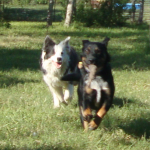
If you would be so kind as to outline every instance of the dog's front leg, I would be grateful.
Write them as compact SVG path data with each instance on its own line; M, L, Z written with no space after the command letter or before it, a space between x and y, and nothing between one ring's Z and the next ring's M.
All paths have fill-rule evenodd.
M74 88L73 84L68 84L65 90L64 97L65 102L68 103L68 101L72 100L73 95L74 91Z
M53 96L54 106L54 108L56 108L60 107L60 102L64 102L63 96L63 92L62 87L50 87L50 90Z
M89 128L90 130L94 130L97 129L97 128L101 122L103 117L104 117L107 112L106 107L104 104L98 111L96 115L94 120L92 120L89 124Z
M83 117L84 123L83 121L83 126L86 132L88 129L88 127L89 123L93 117L92 115L92 111L90 107L88 99L84 99L83 104L83 113L82 111L83 115Z
M110 94L112 94L109 88L108 88L104 90L103 93L105 96L104 102L100 109L98 110L96 114L95 119L90 122L89 127L90 130L94 130L97 129L97 128L101 122L103 118L106 114L110 108L112 104L113 98L112 100L112 95Z

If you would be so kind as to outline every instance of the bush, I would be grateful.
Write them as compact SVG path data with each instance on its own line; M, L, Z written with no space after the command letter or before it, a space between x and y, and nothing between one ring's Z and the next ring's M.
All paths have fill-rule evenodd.
M48 4L48 0L35 0L35 3L40 4Z
M126 0L116 0L114 4L113 1L114 0L109 0L109 2L107 1L102 3L100 7L101 8L93 9L90 5L85 7L85 3L81 2L77 9L76 16L75 15L74 19L76 22L80 22L84 24L84 25L89 27L92 26L121 26L125 23L126 19L124 15L123 14L124 11L123 8L125 6ZM117 5L116 4L116 3L120 5L119 6Z
M9 19L9 15L8 10L5 6L4 8L4 3L1 3L0 8L1 6L0 11L0 26L4 26L8 28L10 27ZM2 1L1 0L1 2L2 2ZM2 4L3 4L3 5L2 6Z

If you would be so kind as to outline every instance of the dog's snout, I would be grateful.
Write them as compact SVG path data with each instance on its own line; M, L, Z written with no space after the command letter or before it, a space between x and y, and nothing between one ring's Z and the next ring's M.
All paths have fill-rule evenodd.
M62 61L62 59L63 58L59 57L57 59L58 63L60 61Z
M93 64L95 61L95 59L89 59L89 63Z

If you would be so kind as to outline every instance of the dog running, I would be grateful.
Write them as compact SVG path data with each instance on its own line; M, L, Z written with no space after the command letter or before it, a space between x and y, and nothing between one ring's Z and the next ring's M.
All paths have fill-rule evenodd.
M40 64L41 70L43 74L43 78L45 82L48 86L53 96L54 108L60 107L60 102L67 104L69 100L71 100L73 96L74 88L74 86L72 82L64 81L60 81L61 77L68 73L74 72L77 68L78 62L78 56L74 49L69 44L70 37L68 37L64 40L59 43L60 44L55 44L55 42L47 35L44 41L40 60ZM63 93L63 88L65 89L64 94Z
M111 67L109 63L110 61L110 57L107 51L107 47L109 39L110 38L106 38L101 42L92 42L88 40L83 40L83 45L81 58L82 62L79 62L78 67L79 68L77 72L76 73L68 74L62 77L61 79L65 81L79 81L77 92L78 94L78 102L79 106L81 123L82 123L83 127L86 131L89 130L93 130L97 129L100 124L102 120L102 119L110 108L112 104L115 89L114 82L111 70Z

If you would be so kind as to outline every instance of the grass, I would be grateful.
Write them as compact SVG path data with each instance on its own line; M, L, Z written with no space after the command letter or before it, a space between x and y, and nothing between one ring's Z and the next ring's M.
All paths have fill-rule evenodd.
M0 28L0 110L0 149L5 150L29 150L34 149L38 150L43 149L47 150L51 149L62 150L89 150L93 149L98 150L109 150L113 149L118 150L142 150L150 150L150 77L149 79L150 71L149 32L147 26L137 27L107 28L84 28L75 24L68 28L63 28L62 23L56 22L47 30L45 22L19 22L11 21L11 29ZM61 105L61 108L53 109L52 97L46 85L42 79L42 75L39 69L39 58L44 38L48 33L57 43L69 36L71 36L70 44L80 53L83 39L88 39L92 41L100 41L106 36L111 38L107 49L112 57L112 66L116 89L114 101L113 105L97 130L84 133L80 123L78 106L77 105L77 95L75 91L74 100L67 106Z

